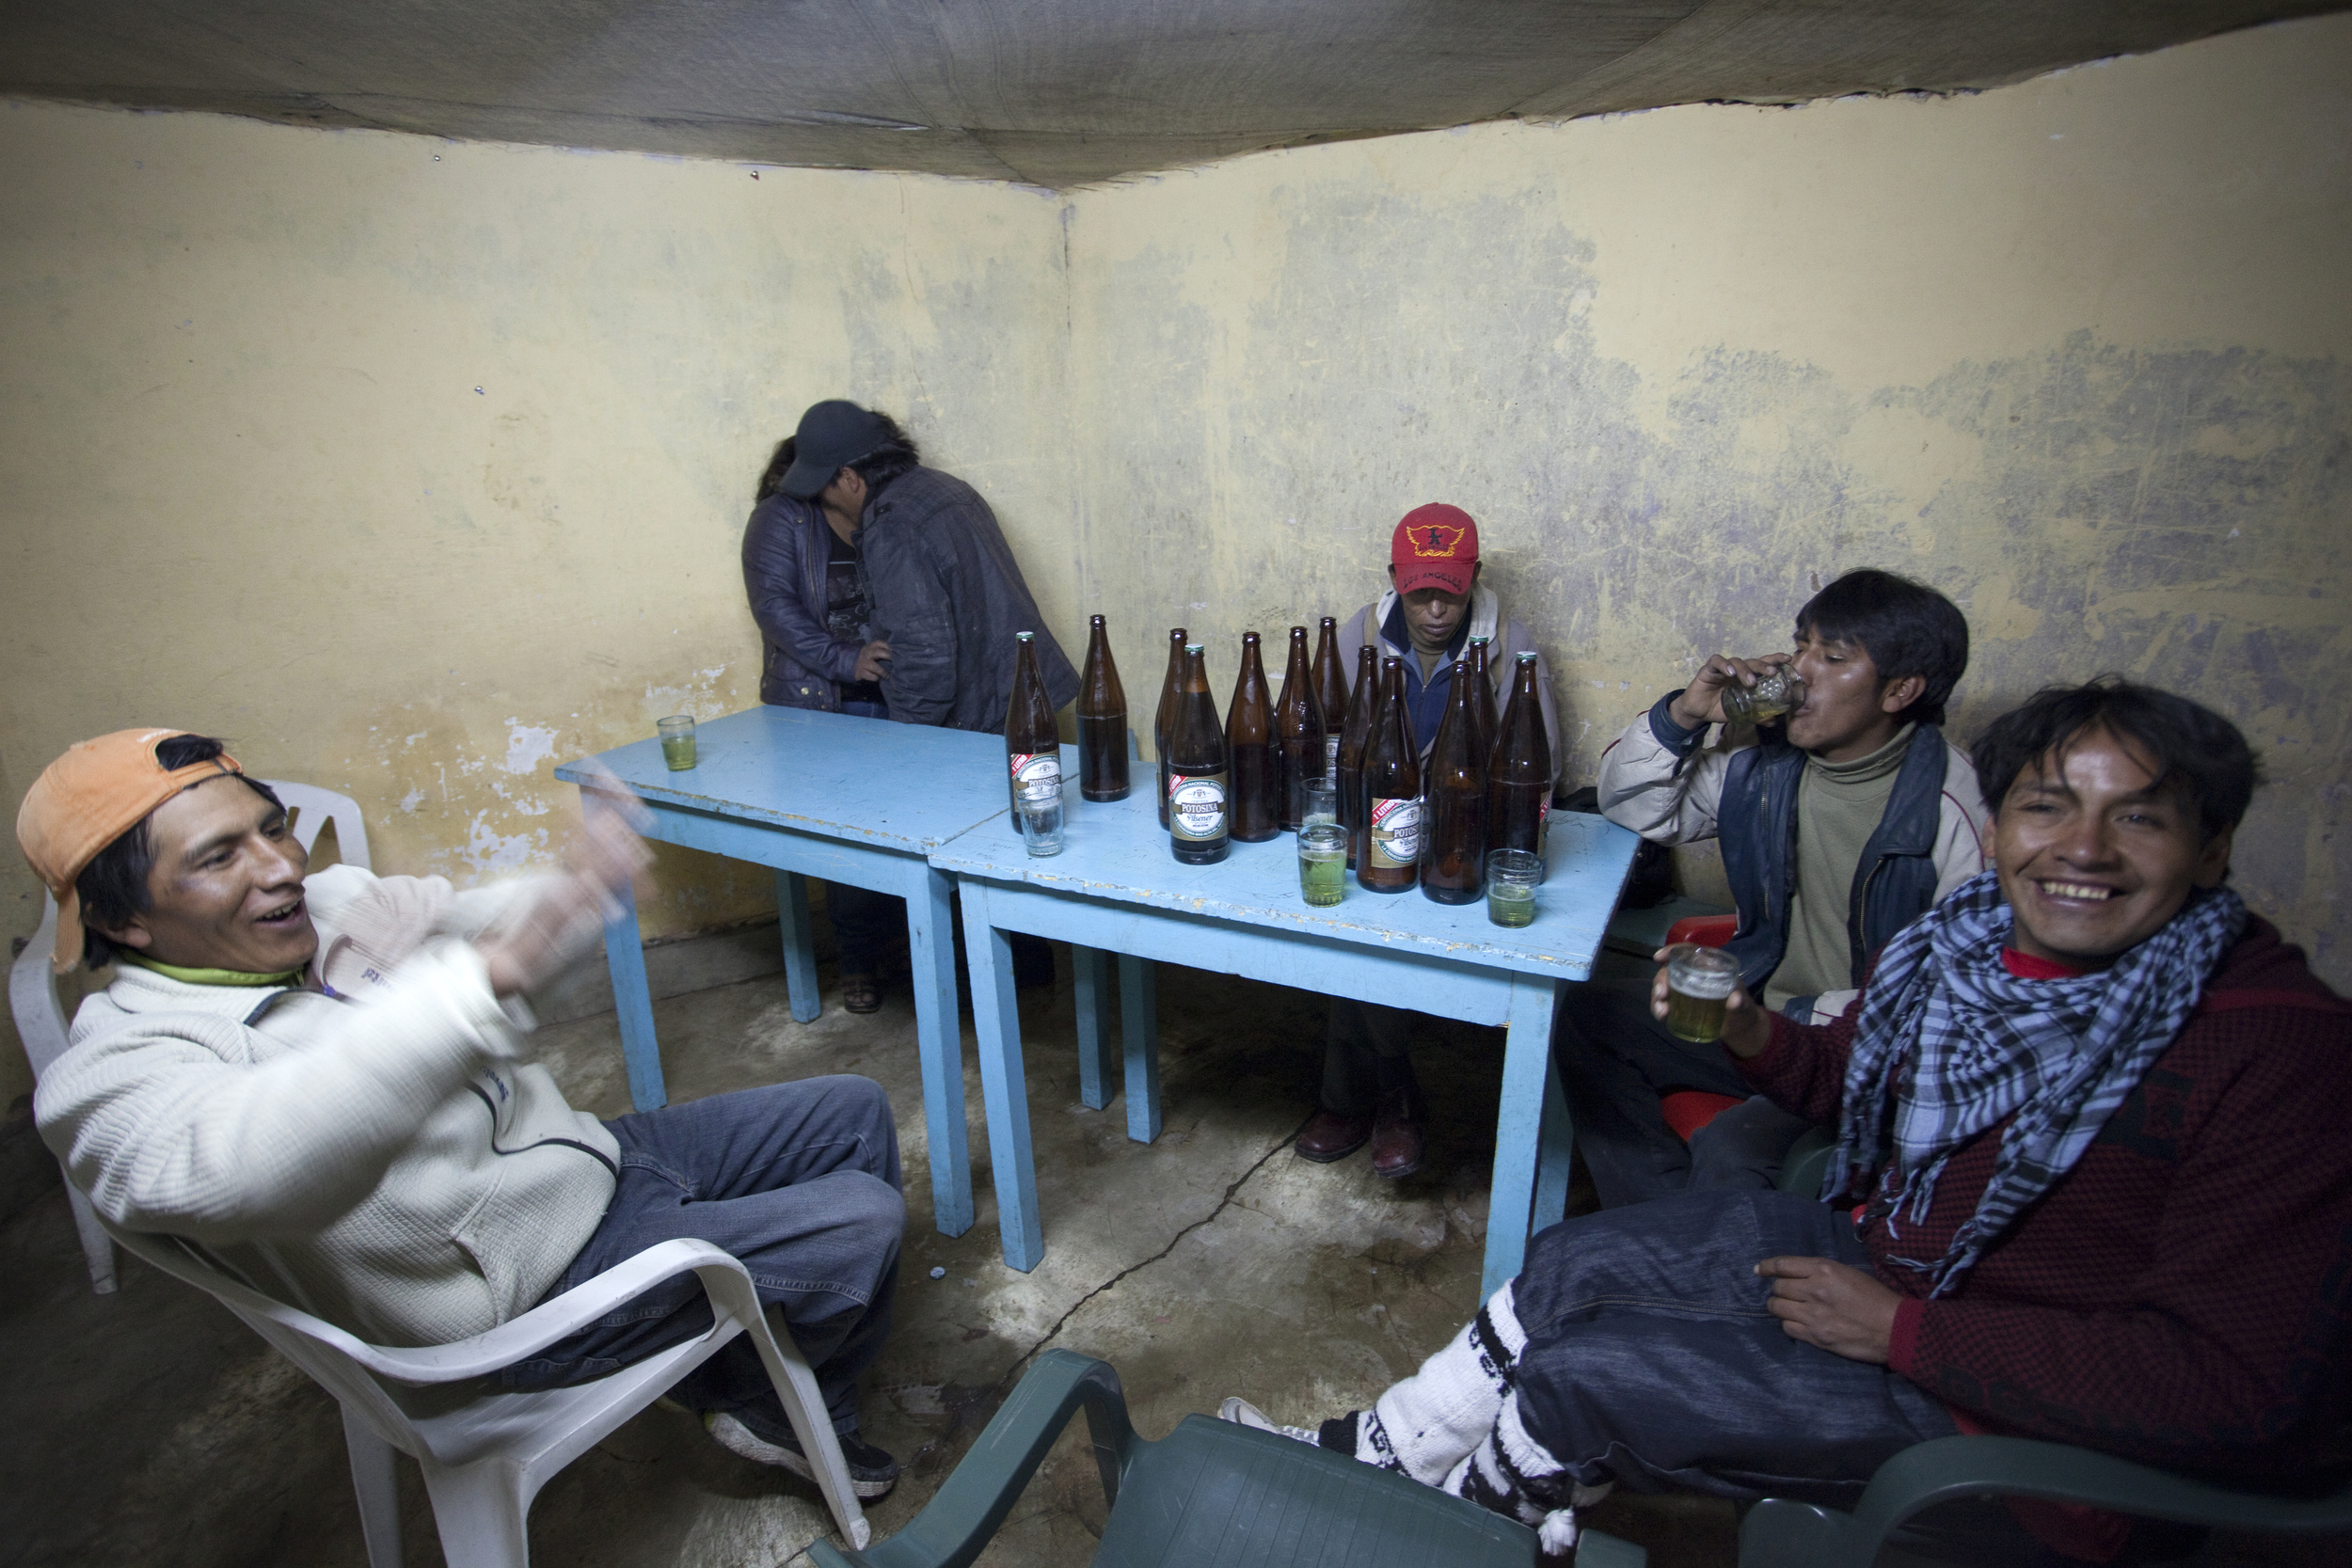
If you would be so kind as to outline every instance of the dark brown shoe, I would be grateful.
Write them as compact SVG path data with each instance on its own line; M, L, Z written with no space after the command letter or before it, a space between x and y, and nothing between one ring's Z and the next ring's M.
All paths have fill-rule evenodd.
M1351 1117L1322 1108L1296 1137L1295 1148L1299 1157L1317 1163L1331 1163L1343 1158L1363 1146L1373 1133L1373 1122L1371 1117Z
M1380 1101L1371 1139L1374 1174L1386 1179L1400 1179L1418 1171L1424 1153L1424 1137L1412 1097L1406 1089L1394 1089L1384 1095Z

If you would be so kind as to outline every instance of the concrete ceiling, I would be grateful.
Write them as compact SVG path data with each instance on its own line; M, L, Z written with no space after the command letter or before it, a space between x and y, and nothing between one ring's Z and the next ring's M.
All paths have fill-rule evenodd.
M111 104L207 110L294 122L790 165L901 169L1064 187L1274 148L1512 118L1549 119L1702 101L1780 103L1849 93L1987 87L2093 58L2150 50L2262 22L2344 8L2344 0L0 0L0 93Z

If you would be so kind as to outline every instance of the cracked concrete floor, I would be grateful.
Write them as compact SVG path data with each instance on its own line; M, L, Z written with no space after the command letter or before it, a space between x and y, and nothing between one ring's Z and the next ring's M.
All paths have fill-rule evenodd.
M1306 1164L1286 1147L1310 1107L1324 1019L1317 996L1168 967L1159 976L1165 1131L1150 1147L1126 1138L1123 1098L1099 1112L1079 1104L1066 954L1057 986L1021 998L1046 1258L1026 1276L1002 1263L968 1015L964 1057L977 1224L958 1239L933 1229L911 1002L901 984L871 1018L845 1014L827 968L823 1015L808 1025L792 1022L781 975L723 987L657 1004L670 1094L680 1101L788 1077L853 1070L882 1082L898 1110L910 1214L896 1326L864 1399L866 1433L906 1463L905 1481L871 1512L878 1535L894 1531L933 1493L1036 1350L1051 1343L1100 1356L1119 1368L1139 1432L1154 1437L1233 1392L1299 1423L1359 1405L1441 1343L1475 1307L1502 1040L1499 1032L1431 1022L1419 1059L1438 1114L1423 1172L1398 1184L1377 1181L1361 1154L1331 1167ZM51 1195L0 1227L0 1259L14 1286L0 1307L10 1368L0 1431L0 1500L15 1561L293 1565L364 1563L335 1405L211 1301L125 1259L119 1294L90 1295L61 1195ZM685 1416L651 1409L547 1485L531 1516L539 1562L759 1568L799 1561L826 1521L813 1488L724 1454ZM1056 1449L983 1561L1045 1567L1089 1560L1105 1512L1090 1461L1074 1435ZM609 1116L627 1109L616 1027L610 1014L543 1030L539 1049L577 1104ZM1730 1512L1704 1501L1631 1502L1602 1526L1650 1543L1661 1565L1730 1560ZM403 1465L406 1561L440 1560L421 1482Z
M1475 1307L1502 1040L1497 1031L1427 1022L1416 1055L1436 1111L1430 1157L1417 1177L1382 1184L1360 1155L1334 1166L1307 1165L1287 1149L1315 1084L1323 1003L1302 992L1167 967L1159 974L1165 1132L1151 1147L1125 1138L1123 1100L1098 1113L1078 1104L1067 959L1057 987L1021 998L1047 1257L1031 1275L1009 1271L999 1258L976 1068L966 1083L978 1222L961 1239L932 1229L910 1002L901 986L873 1018L845 1015L826 971L825 1013L808 1026L791 1022L781 977L749 981L657 1004L671 1094L679 1101L787 1077L856 1070L883 1083L898 1110L911 1210L896 1328L863 1401L866 1434L907 1463L903 1484L870 1511L878 1534L893 1532L939 1487L1033 1352L1048 1342L1104 1357L1119 1368L1139 1432L1153 1438L1233 1392L1302 1424L1361 1403L1440 1344ZM336 1408L329 1398L208 1299L126 1259L119 1294L91 1295L61 1193L51 1192L0 1226L0 1340L8 1350L0 1410L0 1501L8 1561L307 1568L364 1563ZM541 1564L769 1568L806 1562L805 1545L828 1526L812 1487L723 1453L686 1416L651 1408L547 1485L531 1516L532 1545ZM982 1562L1048 1568L1089 1561L1105 1513L1079 1423L1054 1451ZM1657 1568L1725 1568L1735 1558L1733 1512L1713 1500L1617 1497L1593 1513L1594 1525L1647 1545ZM609 1015L543 1030L540 1049L577 1103L610 1116L627 1108L614 1022ZM2340 1560L2341 1543L2217 1537L2197 1563L2289 1568ZM406 1562L416 1568L440 1561L422 1486L403 1465Z

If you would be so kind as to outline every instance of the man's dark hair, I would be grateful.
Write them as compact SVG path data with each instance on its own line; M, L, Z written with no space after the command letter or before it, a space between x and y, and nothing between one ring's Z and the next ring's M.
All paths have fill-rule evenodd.
M761 501L779 492L786 474L796 459L797 437L788 436L779 443L759 480L755 500Z
M920 465L920 454L916 445L891 416L873 410L867 410L883 429L884 439L882 445L846 466L858 474L866 485L870 496L877 495L893 481Z
M1985 801L1996 816L2014 780L2055 752L2061 757L2082 735L2100 729L2142 750L2155 765L2157 789L2169 789L2199 814L2203 842L2241 821L2261 777L2259 761L2242 733L2229 720L2188 699L2110 673L2080 686L2046 688L1988 726L1972 748L1971 757Z
M1967 668L1969 635L1964 616L1945 595L1926 585L1883 570L1862 569L1843 575L1820 591L1797 612L1797 630L1827 641L1851 642L1867 652L1883 683L1917 675L1925 681L1920 696L1895 717L1899 721L1941 726L1951 693Z
M82 871L75 881L85 930L86 964L93 970L113 961L115 949L99 927L120 927L153 906L148 881L153 866L151 813L103 848ZM156 762L167 772L218 757L225 752L225 743L214 737L182 734L163 739L155 748ZM266 784L237 774L247 786L282 811L278 799Z

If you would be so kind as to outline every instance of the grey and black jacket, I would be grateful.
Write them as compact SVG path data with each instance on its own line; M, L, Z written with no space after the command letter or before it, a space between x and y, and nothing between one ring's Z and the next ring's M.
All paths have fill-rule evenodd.
M853 683L861 643L833 638L826 624L830 526L817 502L796 500L778 493L759 500L747 523L741 547L741 563L750 608L765 644L760 696L762 703L825 711L840 711L839 685Z

